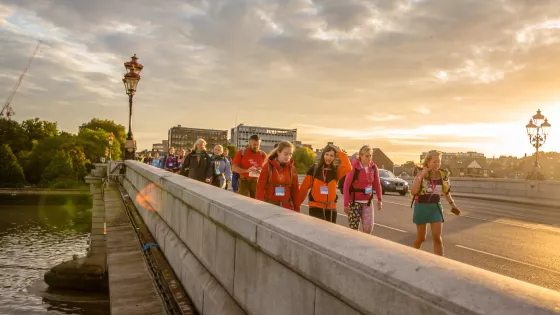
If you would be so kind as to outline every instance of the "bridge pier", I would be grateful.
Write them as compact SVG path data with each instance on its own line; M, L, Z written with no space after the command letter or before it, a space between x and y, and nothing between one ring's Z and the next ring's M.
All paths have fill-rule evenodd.
M72 260L64 262L51 268L44 276L44 280L51 288L69 290L99 291L103 291L107 289L106 241L104 226L105 222L105 206L103 198L103 184L104 180L107 176L107 164L95 164L96 168L92 170L91 175L85 177L86 183L90 184L90 191L93 199L91 241L89 250L85 257L76 257Z

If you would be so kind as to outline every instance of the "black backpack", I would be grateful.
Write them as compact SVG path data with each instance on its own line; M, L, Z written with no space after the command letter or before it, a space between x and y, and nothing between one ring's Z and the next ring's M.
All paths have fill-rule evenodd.
M346 176L345 174L339 181L338 184L338 188L341 194L344 194L344 184ZM354 172L353 177L352 183L356 181L358 179L359 173L360 172Z

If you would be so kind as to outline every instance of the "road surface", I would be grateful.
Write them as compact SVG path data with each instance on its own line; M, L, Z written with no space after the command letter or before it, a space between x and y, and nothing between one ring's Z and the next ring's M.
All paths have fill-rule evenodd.
M502 202L477 200L454 197L463 214L459 217L451 214L448 206L444 206L445 221L443 238L446 257L500 274L555 290L560 292L560 210ZM372 235L409 246L414 242L417 227L412 223L412 210L410 206L410 197L387 193L384 197L384 206L382 211L375 211L375 226ZM343 210L342 196L339 196L337 224L348 226L347 217ZM433 253L433 246L429 229L428 235L422 249ZM307 200L302 205L301 213L308 214Z

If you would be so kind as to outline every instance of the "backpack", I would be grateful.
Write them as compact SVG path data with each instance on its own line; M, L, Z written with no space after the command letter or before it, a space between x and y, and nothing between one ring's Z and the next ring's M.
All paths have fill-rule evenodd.
M294 172L298 173L297 172L294 166L290 164L290 184L271 184L271 175L274 168L274 166L270 163L268 163L269 168L267 174L267 181L265 185L265 192L270 184L277 187L281 186L286 187L291 187L292 185L293 176ZM292 205L293 208L294 204L293 200L294 196L290 193L290 197L289 201ZM268 200L265 196L265 202L270 202L270 200Z
M344 184L346 176L345 174L339 181L338 184L338 188L341 194L344 194ZM353 177L352 183L358 180L359 172L354 172ZM375 177L375 174L374 175Z
M259 152L263 161L264 164L265 159L265 155L264 151L260 150L259 151ZM245 152L247 148L246 148L242 150L241 151L241 159L243 159Z
M346 175L340 179L338 183L338 187L342 195L343 193L344 195L344 183ZM352 184L358 180L359 172L354 171L352 180ZM374 181L377 174L378 169L376 167L372 167L373 171L373 175ZM353 185L351 185L349 191L352 192L361 191L358 189L354 189ZM369 203L373 198L373 192L372 192Z
M177 167L177 158L175 155L171 156L168 154L167 154L164 159L164 164L163 168L173 169Z

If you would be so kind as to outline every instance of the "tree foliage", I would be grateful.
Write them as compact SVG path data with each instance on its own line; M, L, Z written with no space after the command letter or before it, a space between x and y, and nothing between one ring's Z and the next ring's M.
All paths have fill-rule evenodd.
M62 150L57 150L50 162L45 169L42 174L42 183L48 184L58 180L75 180L74 176L74 172L71 158L66 151Z
M109 146L108 141L108 135L106 131L102 129L95 129L95 130L84 128L80 129L77 137L77 144L81 146L86 155L86 158L93 163L100 163L100 158L105 157L106 148L110 147ZM113 158L116 159L117 158L113 154Z
M8 144L2 144L0 147L0 185L13 186L17 186L22 185L25 181L23 170L18 161L11 148Z
M60 188L73 187L83 182L83 179L93 167L93 163L99 163L101 157L105 157L105 151L109 146L109 136L111 132L115 135L111 153L113 159L121 159L126 135L124 126L116 124L112 121L94 118L89 122L80 125L78 135L58 130L57 122L49 122L35 118L26 120L20 123L12 120L0 120L0 143L7 145L10 149L11 154L15 159L15 168L21 170L23 181L33 185L39 185ZM3 178L14 172L8 170L11 163L3 163L1 182L10 185L17 185L9 183L20 183L19 179L7 181ZM11 160L8 153L3 154L3 158Z
M306 173L310 166L315 163L316 155L312 150L306 147L300 147L295 150L292 157L296 168L299 174Z
M233 159L238 150L236 146L232 144L225 144L223 145L224 149L228 149L228 156L231 158L229 159Z
M10 147L12 152L17 156L20 151L28 149L32 145L27 143L27 137L23 128L18 122L11 120L4 119L0 119L0 144L8 144Z
M107 137L111 132L115 137L111 154L113 160L122 159L122 154L125 149L126 131L124 125L117 124L113 121L109 120L105 120L94 118L92 120L86 123L82 124L79 128L80 132L84 129L96 130L100 129L105 131L107 133Z
M58 135L58 127L56 122L40 121L38 117L33 119L29 119L22 122L21 126L25 133L26 134L28 143L33 144L34 141L40 141L46 138L51 137ZM32 149L30 146L28 150Z

